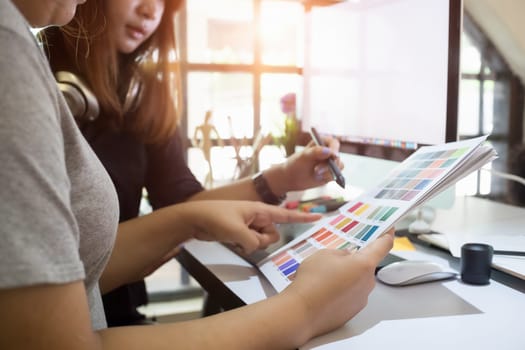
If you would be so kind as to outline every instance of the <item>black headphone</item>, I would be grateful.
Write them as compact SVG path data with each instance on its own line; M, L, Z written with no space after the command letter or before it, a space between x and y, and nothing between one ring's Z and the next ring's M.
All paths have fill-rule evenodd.
M55 77L59 88L63 95L77 123L82 124L85 122L91 122L96 120L99 115L99 104L96 97L92 91L88 88L86 83L78 76L70 72L62 71L55 72Z
M93 122L98 118L100 110L99 104L95 95L88 87L84 80L73 73L65 71L57 71L55 76L59 89L62 93L78 125L82 125L86 122ZM124 112L131 112L137 109L143 93L143 85L135 75L131 81L124 97L124 101L123 108Z

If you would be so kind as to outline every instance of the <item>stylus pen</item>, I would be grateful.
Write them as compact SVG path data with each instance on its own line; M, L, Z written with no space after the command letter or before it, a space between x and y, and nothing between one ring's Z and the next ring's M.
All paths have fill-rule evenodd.
M328 160L328 164L331 172L337 184L343 188L345 188L345 180L334 160L333 158L329 158ZM323 141L322 140L314 127L311 127L310 132L312 138L315 143L320 146L325 146Z

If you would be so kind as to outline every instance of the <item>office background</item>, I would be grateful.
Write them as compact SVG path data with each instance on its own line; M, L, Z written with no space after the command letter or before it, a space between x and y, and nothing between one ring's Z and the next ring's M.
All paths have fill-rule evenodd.
M311 7L326 5L337 1L216 0L188 0L179 18L180 55L186 100L186 106L182 128L188 137L188 146L196 126L202 123L206 110L213 110L213 122L227 145L231 137L247 140L246 144L252 144L254 135L260 132L278 135L283 132L283 115L279 103L280 98L290 92L298 92L301 88L305 29L304 16ZM525 40L518 15L525 6L522 2L509 0L499 1L490 0L472 1L466 0L464 5L459 108L459 138L468 138L488 133L500 156L493 166L498 170L506 171L510 149L523 142L523 80L525 76ZM505 201L506 181L487 173L474 175L459 190L469 194L476 194ZM224 165L213 171L217 181L228 181L235 166L233 148L213 148L213 162ZM206 170L200 153L189 147L189 165L203 180Z
M182 129L188 137L188 163L199 179L204 180L207 169L199 149L191 147L190 140L196 126L202 123L206 110L213 109L213 121L227 147L213 147L212 162L216 184L224 183L232 178L235 167L234 151L230 139L246 140L245 154L249 155L254 136L259 132L277 135L283 131L282 125L284 116L279 103L282 96L300 91L302 84L302 75L305 27L304 16L312 7L328 5L339 1L325 0L188 0L178 18L178 35L181 46L180 56L186 102ZM525 10L525 2L514 0L465 0L464 5L459 106L459 138L467 138L490 133L490 140L497 149L500 157L493 165L496 170L507 171L508 157L516 145L523 144L524 116L523 104L525 71L525 37L520 16ZM505 202L507 197L507 181L488 172L479 172L471 176L456 187L458 193L485 197ZM261 168L280 160L284 156L279 148L271 145L262 150ZM169 290L173 286L164 286Z

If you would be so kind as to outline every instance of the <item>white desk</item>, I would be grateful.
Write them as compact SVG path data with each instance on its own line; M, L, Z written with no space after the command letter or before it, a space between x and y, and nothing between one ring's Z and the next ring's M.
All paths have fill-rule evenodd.
M457 280L406 287L389 287L378 282L365 309L340 329L312 340L300 349L379 349L383 348L428 350L437 349L478 349L525 350L525 336L522 331L525 320L525 281L508 275L519 288L514 289L493 280L486 286L469 286ZM251 265L220 244L209 242L192 241L187 243L178 260L199 282L212 295L227 309L263 300L275 293L268 281ZM438 210L433 229L453 235L459 232L479 232L484 228L490 227L495 230L506 222L525 222L524 210L473 198L461 198L450 211ZM446 259L452 267L457 269L459 260L442 251L437 251L421 245L416 252L398 253L408 259L424 258L429 260ZM520 224L517 229L523 236L525 225Z
M447 281L415 286L398 288L378 284L370 296L368 306L352 320L338 330L312 340L300 349L378 349L382 346L398 349L496 349L500 350L525 349L525 337L522 332L525 321L525 294L494 281L486 286L470 286L457 281ZM220 244L208 242L192 241L187 243L179 260L205 288L223 301L226 308L230 308L259 301L275 293L265 278L251 265ZM419 253L405 253L405 257L410 258Z
M441 235L423 235L421 238L436 245L449 250L453 256L460 257L460 249L463 244L468 242L485 243L492 245L495 250L525 251L525 208L521 208L474 197L456 197L453 207L449 209L436 209L436 219L431 226L434 231L441 233ZM525 279L525 257L505 256L494 256L493 263L494 267Z
M488 286L473 286L467 285L457 280L404 287L391 287L378 283L370 296L367 307L343 327L335 331L312 340L300 349L378 349L388 347L396 349L423 349L427 350L440 349L525 349L525 337L522 331L525 318L525 294L493 281ZM411 258L411 253L407 253L407 258Z

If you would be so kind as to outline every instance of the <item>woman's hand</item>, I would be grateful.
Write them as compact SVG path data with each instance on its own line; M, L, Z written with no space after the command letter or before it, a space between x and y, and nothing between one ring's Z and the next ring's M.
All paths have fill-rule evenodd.
M314 254L303 262L299 268L294 282L281 294L296 302L300 311L306 314L306 327L309 327L307 334L308 338L319 335L340 327L366 306L369 295L375 285L375 268L391 249L393 245L394 230L392 229L365 247L356 252L324 249Z
M216 200L212 201L200 201L181 204L186 212L188 221L194 228L193 238L210 241L214 240L231 244L239 249L239 252L248 254L257 249L264 249L270 244L276 242L279 238L279 234L274 224L297 222L311 222L320 219L322 215L302 213L258 202L248 201L225 201Z
M327 161L329 158L333 158L337 166L342 170L345 166L337 155L339 148L339 141L331 137L322 137L326 146L318 146L312 141L307 145L303 151L296 153L291 156L281 165L272 168L265 171L265 176L273 192L277 195L281 195L289 191L303 190L320 186L325 184L333 180Z

